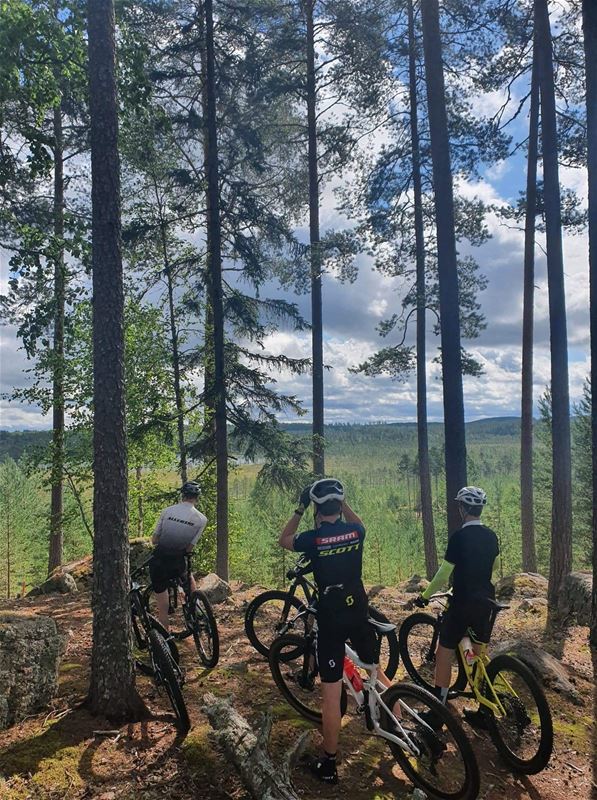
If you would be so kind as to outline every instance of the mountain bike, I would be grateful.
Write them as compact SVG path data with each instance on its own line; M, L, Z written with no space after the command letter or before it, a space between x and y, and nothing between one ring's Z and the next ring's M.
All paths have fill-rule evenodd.
M129 593L134 632L139 648L148 652L149 664L137 658L136 666L143 674L151 676L158 689L165 689L175 713L179 727L184 733L190 729L190 720L182 692L184 681L184 675L178 663L178 652L168 633L156 618L149 614L144 594L146 589L135 580L141 570L136 570L132 575L131 589Z
M169 613L174 614L178 606L179 594L181 590L183 594L182 611L184 626L183 630L171 632L169 641L179 641L192 636L200 659L204 666L208 668L215 667L219 659L219 635L216 621L212 607L205 593L199 590L192 592L190 587L191 565L191 553L186 553L185 558L185 574L181 577L172 579L168 584L169 602ZM146 635L137 624L133 613L133 628L138 646L143 649L146 645ZM149 601L154 588L150 585L143 587L141 595L147 613L149 614ZM148 567L150 558L135 571L136 575Z
M401 683L387 688L378 680L378 667L364 664L353 649L346 643L340 713L346 714L349 696L354 702L357 715L362 716L369 732L386 740L393 756L409 779L429 796L443 800L472 800L478 796L480 781L478 766L470 743L456 718L430 693L413 684ZM321 696L316 653L317 624L315 620L303 635L286 634L273 641L269 655L270 669L277 686L289 704L305 718L317 724L321 723ZM441 730L435 731L425 719L430 712L443 722ZM370 621L379 633L390 634L393 625ZM314 615L314 609L305 609L304 615Z
M268 658L272 642L279 636L299 628L301 633L306 633L312 616L304 613L309 607L315 607L317 602L317 586L305 576L312 571L312 564L306 557L300 557L294 566L287 573L286 578L291 581L288 591L273 590L264 592L253 599L245 610L245 632L253 647L262 655ZM381 646L381 667L390 680L394 677L398 668L399 656L398 639L393 626L389 632L378 632ZM388 619L378 610L370 604L368 613L372 619L382 623L388 623ZM305 601L296 596L300 589L303 593Z
M529 668L517 658L507 654L502 654L490 659L487 653L487 644L479 643L479 653L465 652L461 642L456 650L457 672L449 692L448 698L476 698L494 745L506 763L516 771L526 774L536 774L545 768L549 761L553 747L553 726L550 708L542 688ZM451 593L439 593L431 597L439 606L438 614L416 613L406 618L399 631L399 645L403 663L410 677L418 684L427 689L432 688L436 652L443 615L451 597ZM492 627L499 612L508 607L490 600L491 610L490 626ZM475 642L473 630L468 634Z

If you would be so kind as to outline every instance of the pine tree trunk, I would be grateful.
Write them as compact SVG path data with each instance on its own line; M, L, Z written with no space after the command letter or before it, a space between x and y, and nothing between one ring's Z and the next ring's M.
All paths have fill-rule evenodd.
M7 511L6 518L6 539L7 543L6 564L7 586L7 599L10 599L11 595L11 571L12 567L11 560L11 528L10 505L10 497L7 491L6 500Z
M142 466L138 464L135 469L135 476L137 484L137 513L138 517L137 528L137 536L142 537L143 536L144 526L144 514L142 488Z
M324 430L324 379L323 348L322 293L319 207L319 184L317 146L316 96L314 28L314 0L305 0L306 28L308 152L310 258L311 274L312 348L313 447L313 472L315 476L325 476Z
M551 363L553 476L551 550L548 596L552 610L558 608L564 579L571 570L572 556L571 453L570 430L567 331L563 264L557 130L551 33L547 0L535 0L535 25L541 98L541 122L547 252L547 265L549 300Z
M124 367L124 301L120 233L120 177L119 173L117 100L116 96L114 11L112 0L94 0L89 6L88 24L92 183L92 231L94 390L94 527L92 608L93 612L93 638L88 705L92 713L117 721L132 720L142 712L143 704L136 693L131 630L129 591L129 550L127 534L127 454L125 434Z
M593 512L592 527L593 562L592 599L590 641L593 647L597 649L597 400L597 323L597 58L597 6L593 0L582 0L586 79L588 173L590 302L591 360L591 391L592 449Z
M433 515L428 442L426 379L426 318L425 251L419 138L416 70L415 37L413 2L409 0L408 6L409 56L410 118L415 219L417 292L417 422L419 478L426 572L429 579L434 575L438 567Z
M531 82L531 97L527 167L524 262L522 361L521 414L521 469L520 473L522 558L523 572L537 572L534 524L533 469L533 343L534 297L535 235L535 222L537 210L537 169L538 149L539 93L536 50L534 45L533 63Z
M455 233L453 190L446 108L438 0L422 0L421 5L432 163L437 237L444 419L446 491L448 528L451 532L460 526L459 512L454 500L458 490L467 483L467 472L460 334L459 295Z
M166 237L165 224L163 221L160 226L162 248L163 252L164 273L166 278L168 298L169 319L171 336L171 348L174 389L177 418L177 427L180 471L182 484L186 483L188 479L186 449L184 430L184 400L181 382L180 365L179 340L176 319L173 284Z
M208 284L213 320L214 375L214 407L216 454L216 509L217 539L216 570L221 579L228 580L228 463L225 365L225 349L221 246L221 230L219 200L219 165L216 112L216 89L213 14L213 0L205 0L205 42L206 78L205 93L206 99L207 187L208 203L207 207L208 249Z
M48 569L48 574L62 564L63 552L63 481L64 459L64 343L65 289L65 271L63 239L64 233L64 188L63 155L62 105L59 100L53 112L54 160L53 231L57 246L54 264L54 330L52 364L52 406L53 416L52 441L50 535Z

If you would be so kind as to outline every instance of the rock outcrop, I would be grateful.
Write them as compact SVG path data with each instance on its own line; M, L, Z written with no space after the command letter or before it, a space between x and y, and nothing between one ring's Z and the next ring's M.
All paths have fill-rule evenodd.
M408 593L419 593L425 590L429 584L428 580L414 573L411 578L399 585L399 589L403 592Z
M217 576L214 572L209 574L201 578L198 584L198 588L205 593L208 599L213 606L224 602L231 596L232 592L230 585Z
M530 668L545 685L566 697L576 704L581 706L582 702L580 694L571 681L566 668L561 662L545 651L527 640L511 639L499 643L490 649L492 658L501 653L508 653L518 658Z
M592 576L590 572L573 572L566 577L563 588L563 605L566 616L576 621L578 625L590 626L592 595Z
M496 583L496 597L500 600L509 600L514 597L519 598L547 597L548 580L538 573L519 573L513 575L505 576Z
M48 579L43 583L29 592L27 596L35 596L54 593L69 594L74 593L78 591L77 583L71 573L63 571L58 568L52 572Z
M24 613L0 612L0 729L6 728L30 714L40 712L57 693L59 664L64 640L57 630L56 623L49 617L30 615Z

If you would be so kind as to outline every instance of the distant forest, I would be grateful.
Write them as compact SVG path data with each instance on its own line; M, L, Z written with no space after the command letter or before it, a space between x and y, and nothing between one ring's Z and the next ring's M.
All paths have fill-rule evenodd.
M397 423L378 422L365 424L359 423L339 423L326 425L325 432L326 439L330 445L352 438L377 440L386 439L395 442L410 440L416 431L416 422ZM0 430L0 462L10 458L16 461L33 454L33 451L46 448L51 441L52 434L50 430L34 430L12 431ZM520 435L520 417L496 417L472 421L466 424L468 439L482 439L486 437L515 437ZM311 423L289 423L280 425L287 433L307 436L311 434ZM443 423L433 421L429 426L431 437L439 441L443 440ZM78 435L74 432L66 435L67 448L70 439Z

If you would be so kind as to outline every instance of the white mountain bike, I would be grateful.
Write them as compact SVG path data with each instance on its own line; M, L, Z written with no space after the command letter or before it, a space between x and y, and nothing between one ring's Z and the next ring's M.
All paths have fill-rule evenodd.
M378 679L377 666L363 663L353 649L346 643L341 701L342 716L346 713L349 697L353 699L357 715L363 716L368 731L386 740L394 758L411 781L432 797L444 800L472 800L478 796L480 781L478 765L469 741L456 718L430 693L413 684L401 683L387 688ZM286 634L276 639L271 646L269 660L272 675L279 689L291 706L307 719L317 724L321 723L321 696L316 653L317 621L307 626L305 635ZM381 633L387 633L396 626L369 621ZM316 609L310 606L304 613L316 615ZM433 727L426 722L430 717L435 721ZM444 723L438 731L437 721Z

